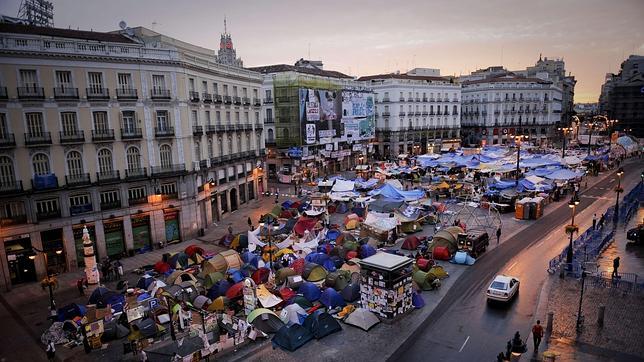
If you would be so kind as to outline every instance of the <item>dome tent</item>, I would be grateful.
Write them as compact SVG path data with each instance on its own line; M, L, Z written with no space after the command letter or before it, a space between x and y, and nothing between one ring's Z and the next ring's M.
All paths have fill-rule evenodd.
M292 352L296 350L314 338L312 334L304 327L298 324L294 324L290 326L283 325L273 337L272 340L273 345Z
M276 314L270 310L265 308L257 308L250 313L247 317L247 323L252 324L256 328L260 330L265 333L274 333L278 331L284 324Z
M324 337L333 333L341 331L342 329L340 325L335 318L333 318L329 313L317 311L307 316L303 324L304 327L311 332L316 339L320 339Z
M321 292L318 286L313 283L309 282L305 282L299 287L298 292L298 294L301 294L307 300L311 302L313 302L319 299L322 293Z
M346 304L344 300L340 294L336 290L332 288L326 288L322 293L320 297L320 302L328 308L340 307L344 307Z

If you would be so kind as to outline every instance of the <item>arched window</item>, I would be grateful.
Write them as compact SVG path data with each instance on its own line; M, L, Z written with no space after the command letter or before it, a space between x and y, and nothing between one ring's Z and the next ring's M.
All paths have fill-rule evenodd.
M6 186L12 187L15 183L15 177L13 163L12 159L7 156L0 156L0 190Z
M232 136L229 136L228 139L228 154L231 155L233 154L233 145Z
M83 166L82 155L77 151L70 151L67 155L67 161L66 159L67 164L68 172L70 176L77 176L83 174Z
M251 137L250 133L247 133L246 136L246 144L249 151L253 148L251 145Z
M274 140L274 133L273 129L268 129L268 138L269 142L273 142Z
M35 175L45 175L50 174L49 159L47 155L40 153L33 156L33 166Z
M98 153L98 169L100 173L107 173L113 171L112 155L111 151L108 149L101 149Z
M223 156L223 140L220 136L218 139L218 143L219 155L220 157Z
M242 137L243 136L239 135L237 137L237 152L240 153L241 153L243 148L242 147Z
M141 158L139 149L136 147L131 146L127 149L126 154L127 169L130 170L136 170L141 168Z
M170 146L170 145L165 144L160 146L159 150L160 158L160 166L163 167L168 168L166 167L171 167L172 163L172 150Z

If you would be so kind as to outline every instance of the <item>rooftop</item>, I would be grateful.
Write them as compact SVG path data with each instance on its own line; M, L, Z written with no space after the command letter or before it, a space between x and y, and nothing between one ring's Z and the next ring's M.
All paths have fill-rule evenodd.
M451 80L447 78L439 76L425 76L411 75L403 73L403 74L390 73L388 74L384 74L365 76L361 77L356 80L361 81L367 81L376 80L391 79L412 80L425 81L429 82L434 81L441 81L448 82Z
M530 83L549 84L553 83L551 81L547 81L539 78L529 77L521 77L509 75L505 76L492 77L478 80L468 81L464 81L462 85L467 85L487 83L520 83L518 82L526 83Z
M322 70L313 68L305 67L298 67L293 65L281 64L277 64L275 65L271 65L247 68L247 69L264 74L276 73L291 72L295 72L326 77L345 79L354 79L351 76L335 71Z
M112 33L88 31L37 26L29 25L2 23L0 23L0 33L23 34L45 36L57 38L79 39L103 42L122 43L135 44L135 41L119 33Z

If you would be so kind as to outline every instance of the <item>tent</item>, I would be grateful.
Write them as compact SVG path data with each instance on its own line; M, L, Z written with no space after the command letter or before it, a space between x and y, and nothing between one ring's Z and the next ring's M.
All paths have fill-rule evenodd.
M297 221L294 226L293 229L297 235L301 237L305 235L305 231L309 231L313 230L318 220L317 218L312 218L304 216L302 216Z
M342 297L337 291L332 288L326 288L322 293L320 297L320 302L324 305L329 308L339 307L344 307L346 304Z
M581 177L582 175L568 169L561 169L550 173L551 174L544 176L547 178L553 180L570 180Z
M233 250L226 250L216 255L212 258L204 262L203 267L202 275L206 275L215 272L220 272L224 273L230 268L240 268L243 264L240 254Z
M318 286L313 283L309 282L303 282L298 289L298 293L302 295L307 300L311 302L318 300L322 294Z
M106 341L117 340L126 337L131 331L120 323L119 324L117 319L112 319L111 321L103 323L103 333L101 336L102 341Z
M439 231L433 236L432 242L430 246L431 250L437 246L446 247L451 254L455 253L458 248L457 240L458 234L465 232L459 227L449 227Z
M189 264L189 259L188 255L184 252L180 252L173 254L168 260L168 264L175 269L184 269L188 268Z
M224 279L217 282L208 290L207 295L209 298L214 299L220 296L225 296L226 292L230 287L230 283L226 280Z
M297 304L302 307L302 308L307 309L311 308L313 305L311 302L307 300L304 296L300 295L296 295L292 300L292 304Z
M337 229L329 229L326 234L325 239L331 241L337 241L338 237L342 236L342 232Z
M198 282L196 278L193 274L183 271L178 270L174 272L166 279L166 284L180 284L184 282L190 282L192 283L196 286Z
M329 287L336 289L337 291L341 291L349 282L350 272L342 270L337 270L326 275L324 286Z
M162 261L159 261L154 264L154 269L157 273L162 274L164 274L168 272L171 268L171 267L169 264Z
M342 265L341 270L346 270L352 273L355 272L359 273L360 271L360 264L358 263L359 259L350 259Z
M244 284L243 280L233 285L226 291L225 296L227 298L230 300L243 296L242 295Z
M184 290L181 286L177 285L170 285L168 286L163 288L163 293L169 295L173 298L176 299L184 299L182 298L183 296Z
M475 263L475 259L468 254L467 252L463 251L457 251L454 255L454 257L449 261L456 264L467 265L472 265Z
M421 190L402 191L396 188L389 184L386 184L381 187L377 189L373 190L368 193L371 196L381 196L389 199L403 201L413 201L418 200L425 196L425 191Z
M212 300L206 296L202 295L198 295L192 302L192 304L197 308L201 309L205 306L207 306L212 303Z
M249 251L247 251L240 255L242 260L244 264L250 264L257 268L259 265L258 266L259 260L259 256L256 254Z
M292 352L296 350L314 338L312 334L304 327L298 324L294 324L290 326L285 325L280 328L273 337L272 340L273 345Z
M158 289L161 288L165 287L168 285L166 283L160 280L155 280L148 286L147 290L153 297L155 296Z
M368 204L369 211L373 211L381 213L388 213L392 212L400 207L404 204L404 201L385 198L382 198Z
M292 276L297 275L297 272L293 269L289 267L283 267L278 270L275 275L275 281L277 285L280 285L286 281L289 276Z
M151 318L147 318L138 320L133 323L132 328L140 333L143 338L150 338L154 336L157 332L157 327L155 321Z
M186 248L184 251L189 257L193 257L196 254L204 255L205 254L204 249L196 245L191 245L187 247Z
M282 300L289 302L296 296L296 293L291 288L287 287L282 287L284 288L279 289L279 296L280 296Z
M406 238L401 246L401 249L410 250L416 250L417 248L421 243L418 237L416 236L408 236Z
M247 317L247 323L252 324L256 328L260 330L265 333L274 333L278 331L284 324L276 314L270 310L265 308L257 308L250 313Z
M302 324L308 313L301 307L297 304L290 304L283 309L280 314L280 317L283 322L287 324Z
M376 249L368 244L364 244L360 246L360 250L359 253L361 259L364 259L371 256L376 254Z
M136 287L142 289L146 289L147 291L148 286L155 280L152 276L148 275L144 275L143 277L139 278L139 280L137 282Z
M224 279L225 277L223 273L219 272L215 272L213 273L207 274L204 278L204 286L207 290L220 280Z
M376 315L370 311L364 308L356 308L344 321L344 323L355 326L364 330L367 331L380 322L380 321Z
M343 298L346 302L352 302L358 300L360 297L360 285L357 283L351 283L349 284L348 284L342 289L341 294Z
M251 275L251 277L256 284L262 284L267 282L269 277L270 271L270 269L263 267L258 269Z
M425 302L420 293L417 293L415 290L412 295L412 305L413 305L415 309L419 309L425 306Z
M303 276L307 281L313 282L317 282L325 279L327 274L327 270L323 267L317 264L313 263L306 263L304 267Z
M117 312L122 312L125 301L125 297L121 294L109 290L109 289L102 287L98 287L91 294L87 304L96 304L98 308L104 308L110 305Z
M76 317L81 317L85 316L86 310L85 306L80 305L75 303L72 303L58 309L58 321L63 322L66 320L72 320Z
M242 271L236 268L229 268L229 269L226 274L234 283L237 283L244 279L245 276L243 275Z
M316 339L320 339L333 333L341 331L342 329L340 325L335 318L332 317L329 313L316 311L308 316L304 321L303 326L310 332L311 332Z
M433 283L435 279L437 279L434 275L420 270L413 273L413 280L416 284L421 290L431 290L435 289Z
M219 312L224 311L226 306L229 301L225 297L221 296L212 301L212 302L207 308L208 311L215 312Z

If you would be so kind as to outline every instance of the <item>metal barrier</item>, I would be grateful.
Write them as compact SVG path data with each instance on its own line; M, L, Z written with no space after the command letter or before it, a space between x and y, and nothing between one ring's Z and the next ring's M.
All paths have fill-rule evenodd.
M639 278L637 274L631 273L618 273L618 277L613 278L611 272L603 272L590 276L590 281L589 285L599 288L613 289L617 292L624 293L644 293L644 283L638 283Z

